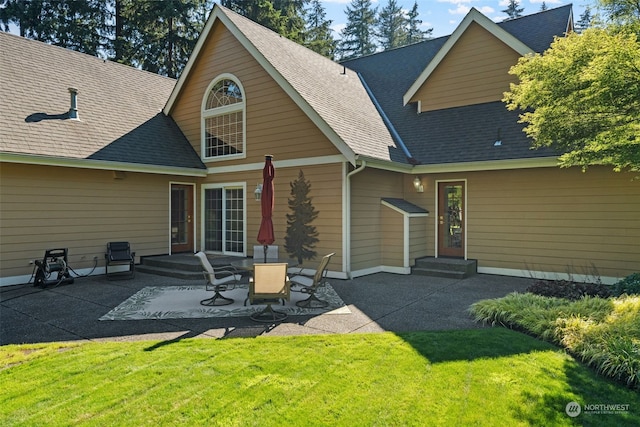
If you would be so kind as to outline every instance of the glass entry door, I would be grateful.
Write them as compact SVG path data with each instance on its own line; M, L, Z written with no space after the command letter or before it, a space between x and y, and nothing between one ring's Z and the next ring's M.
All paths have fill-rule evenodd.
M171 187L171 247L172 253L189 252L193 252L194 246L193 202L194 187L190 185L172 184Z
M204 193L204 250L229 254L242 255L244 251L245 232L244 205L244 192L242 187L220 187L218 188L205 188Z
M459 182L440 182L438 185L438 256L459 257L463 258L465 254L465 183L461 181Z

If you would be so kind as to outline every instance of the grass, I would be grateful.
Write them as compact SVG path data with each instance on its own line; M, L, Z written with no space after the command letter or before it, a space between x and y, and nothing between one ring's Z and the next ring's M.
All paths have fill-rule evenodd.
M462 331L334 335L215 340L189 339L161 342L59 343L0 346L0 426L113 425L148 425L295 426L332 425L364 426L543 425L582 425L615 426L640 424L636 393L596 375L559 348L521 333L501 328ZM587 404L631 404L630 410L608 415L583 414L576 418L567 417L565 407L571 401Z
M514 293L503 298L491 300L484 300L472 305L471 312L478 321L497 323L526 331L541 338L561 345L602 374L622 382L640 392L640 296L632 296L626 295L616 298L585 297L576 301L570 301L566 299L540 296L529 293L520 294Z

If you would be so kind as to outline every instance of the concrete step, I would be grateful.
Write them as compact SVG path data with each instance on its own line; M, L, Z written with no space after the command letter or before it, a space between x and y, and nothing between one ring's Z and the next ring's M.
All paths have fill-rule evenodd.
M414 267L412 270L412 274L417 275L433 277L437 277L457 279L463 279L468 277L465 272L445 270L432 269L418 268Z
M152 265L141 264L136 267L136 271L144 273L151 274L168 277L190 280L204 280L204 277L202 271L198 272L178 269L176 268L166 268L158 266Z
M447 277L461 279L477 274L477 260L467 260L452 258L446 258L424 257L416 260L415 266L411 269L413 274L424 275L438 277Z
M199 259L192 254L178 254L174 255L167 255L142 257L140 264L136 266L136 270L144 273L190 280L204 280L203 271ZM236 257L220 256L208 256L209 260L214 268L229 265L231 261L240 259Z

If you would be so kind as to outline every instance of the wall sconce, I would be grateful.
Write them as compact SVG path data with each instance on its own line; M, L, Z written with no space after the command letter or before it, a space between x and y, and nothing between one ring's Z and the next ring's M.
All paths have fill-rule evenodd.
M415 187L416 192L421 193L425 192L424 191L424 186L421 181L421 178L418 176L416 176L413 181L414 189Z
M262 188L262 184L257 184L256 188L254 192L255 200L257 201L261 201Z

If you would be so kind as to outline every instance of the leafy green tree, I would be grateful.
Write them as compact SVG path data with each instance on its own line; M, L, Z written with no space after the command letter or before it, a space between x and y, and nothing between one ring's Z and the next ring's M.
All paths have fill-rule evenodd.
M508 17L504 20L509 20L517 18L522 16L522 12L524 11L524 8L519 7L520 5L518 0L509 0L509 2L506 9L502 10L503 13L507 14Z
M636 0L598 0L599 5L603 9L610 20L616 25L629 26L634 26L636 31L638 30L638 25L640 22L640 1Z
M304 40L303 44L308 48L330 59L334 59L337 43L333 37L331 27L332 21L326 19L326 13L324 8L319 0L312 0L310 6L305 15L306 23Z
M309 195L311 184L305 178L301 169L297 179L290 183L291 189L291 197L288 201L288 206L292 213L286 214L287 222L287 229L285 239L285 249L290 256L296 258L301 265L304 259L312 260L317 254L313 249L318 241L318 233L315 227L310 223L317 218L318 213L312 204L312 199Z
M396 0L388 0L387 5L382 8L379 13L376 25L378 38L384 50L396 48L407 44L408 30L408 19L401 7L398 5Z
M593 164L611 165L617 171L625 170L640 171L640 45L637 34L633 31L615 31L590 27L581 34L571 33L567 37L556 39L545 53L521 58L510 72L518 77L520 83L511 85L510 92L505 93L504 100L510 110L521 109L521 122L526 124L525 133L533 139L533 147L553 146L564 152L560 157L561 165L567 167L576 165L585 168Z
M418 18L419 14L417 1L415 1L412 9L408 12L407 17L408 21L407 36L407 44L411 44L419 42L431 38L433 28L426 30L421 30L420 27L423 21Z
M346 26L341 32L342 38L338 45L338 49L341 59L349 59L374 53L377 47L374 38L375 34L376 14L377 10L371 4L371 0L352 0L345 10L347 17L347 22Z

